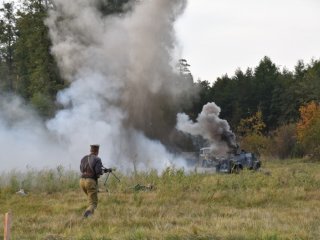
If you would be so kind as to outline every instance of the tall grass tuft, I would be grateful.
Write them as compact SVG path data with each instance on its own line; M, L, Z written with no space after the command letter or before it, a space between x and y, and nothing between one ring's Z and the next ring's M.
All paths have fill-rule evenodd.
M23 189L27 192L39 192L52 193L70 190L74 190L78 188L79 184L79 174L74 171L70 170L66 170L61 166L59 166L55 169L44 169L40 171L38 170L29 169L25 172L19 171L11 171L7 173L2 173L0 176L0 188L4 192L13 193L19 190L19 189Z

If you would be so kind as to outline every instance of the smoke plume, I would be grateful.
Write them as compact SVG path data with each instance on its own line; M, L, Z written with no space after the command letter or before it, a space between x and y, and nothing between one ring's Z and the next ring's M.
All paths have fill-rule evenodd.
M67 164L78 170L80 158L89 151L89 144L101 144L100 155L104 165L117 167L123 170L145 170L153 168L160 170L172 164L179 165L180 159L169 153L164 146L175 124L176 113L187 100L192 86L192 82L187 82L176 70L173 63L178 61L173 56L177 43L173 24L186 7L186 0L156 0L131 2L131 10L124 14L104 16L98 9L99 1L80 0L76 1L53 0L54 8L50 12L46 24L49 28L53 45L52 50L64 78L70 82L70 87L58 93L56 102L63 107L55 116L44 124L27 110L19 112L23 108L20 100L10 99L10 104L20 105L13 118L17 120L13 125L7 116L11 109L6 109L0 117L0 126L6 137L1 139L4 146L18 145L22 154L14 156L24 163L47 165ZM1 114L6 106L1 105Z
M228 151L235 150L237 146L235 137L234 133L230 129L230 127L227 121L219 118L220 108L213 102L204 105L202 111L198 116L195 123L184 113L179 113L177 116L177 129L181 131L192 135L193 136L200 136L209 142L210 146L215 153L220 154L226 154Z
M0 140L1 152L1 170L19 169L20 170L28 168L43 168L50 165L53 166L63 165L68 166L71 164L71 159L67 157L67 150L61 145L56 140L48 131L45 125L41 119L37 117L36 113L24 103L22 99L12 95L8 96L0 95L0 130L1 136Z

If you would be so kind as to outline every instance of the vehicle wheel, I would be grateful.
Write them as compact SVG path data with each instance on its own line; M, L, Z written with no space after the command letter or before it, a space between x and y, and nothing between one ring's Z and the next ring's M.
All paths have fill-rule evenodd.
M261 163L260 162L256 162L254 165L253 169L256 170L257 170L261 167Z
M231 173L235 173L238 174L242 168L241 167L240 165L233 165L232 170L231 168Z

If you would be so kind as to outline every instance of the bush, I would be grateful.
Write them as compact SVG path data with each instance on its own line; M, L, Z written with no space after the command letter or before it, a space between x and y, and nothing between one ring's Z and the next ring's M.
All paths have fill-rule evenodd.
M297 157L299 154L297 143L296 132L295 127L296 129L296 124L288 124L290 125L285 125L278 128L274 133L272 138L273 142L271 149L269 149L272 154L273 155L279 157L280 159L284 159L288 158Z
M249 152L253 152L258 155L262 155L269 156L270 154L269 150L271 145L271 141L268 137L261 135L260 135L253 133L254 134L247 135L241 138L240 143L242 148Z

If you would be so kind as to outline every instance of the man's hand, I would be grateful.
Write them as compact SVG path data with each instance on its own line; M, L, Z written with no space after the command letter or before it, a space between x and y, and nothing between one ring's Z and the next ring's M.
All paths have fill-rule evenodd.
M108 173L109 171L111 173L113 171L112 168L105 168L103 169L104 173Z

